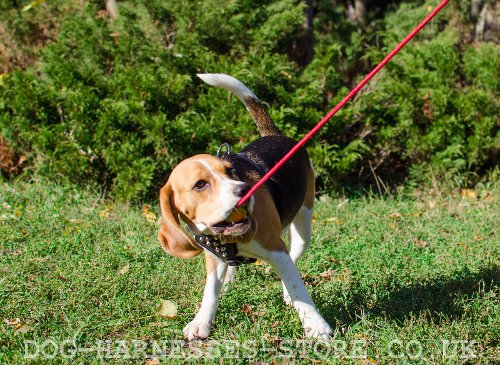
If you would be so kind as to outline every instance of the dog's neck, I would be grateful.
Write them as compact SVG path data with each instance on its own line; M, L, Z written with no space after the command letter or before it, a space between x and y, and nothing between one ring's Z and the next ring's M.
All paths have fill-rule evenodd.
M196 245L218 257L223 262L230 266L238 266L244 264L248 264L256 262L256 258L246 258L238 255L238 251L236 243L232 242L226 243L222 243L220 239L216 236L202 233L196 228L197 233L193 233L191 226L187 221L180 216L181 228L192 238Z

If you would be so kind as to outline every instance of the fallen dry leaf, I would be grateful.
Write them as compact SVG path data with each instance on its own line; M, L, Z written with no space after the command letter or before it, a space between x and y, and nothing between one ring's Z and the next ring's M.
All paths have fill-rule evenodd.
M101 219L105 219L110 217L112 209L110 209L109 207L105 209L99 211L99 216Z
M463 189L460 191L460 195L463 197L472 199L476 199L477 196L475 191L472 189Z
M20 217L22 213L22 208L23 208L20 204L19 207L18 205L14 211L15 216Z
M318 284L326 282L330 280L334 274L334 270L330 267L329 269L317 275L304 275L303 278L304 281L312 286L317 286Z
M253 308L252 306L245 303L244 303L242 307L242 312L246 314L250 313L251 312Z
M464 250L467 251L470 249L470 245L469 245L464 242L461 242L457 243L457 245L463 247Z
M342 274L337 275L336 280L340 283L350 283L351 279L351 273L349 268L344 268L341 273Z
M282 339L275 335L271 335L266 333L265 335L264 333L263 339L267 342L274 345L278 345L282 340Z
M42 262L46 262L50 260L51 258L50 254L49 256L44 257L40 257L34 258L34 261L44 263Z
M172 319L177 317L177 304L172 301L168 300L164 300L162 299L157 309L157 314L164 318Z
M319 275L321 278L330 279L332 277L333 273L333 269L331 268L329 268L329 269L319 274Z
M29 322L24 323L23 324L19 318L15 318L10 320L5 318L3 322L14 329L16 333L26 333L34 329L30 326L28 324Z
M32 8L37 6L45 2L45 0L36 0L24 6L21 10L21 12L25 12L31 9Z
M354 338L362 339L364 340L368 339L368 335L364 333L360 333L358 334L354 334Z
M401 214L398 212L396 211L390 214L390 218L394 219L398 219L401 218Z
M416 212L411 213L411 216L414 217L420 217L422 214L422 212L418 210L414 211Z
M15 318L10 320L8 319L4 319L4 323L10 326L16 326L20 324L21 322L19 318Z
M489 201L493 199L493 195L492 193L488 191L489 192L486 192L482 198L485 200Z
M126 274L129 270L130 269L130 265L128 262L125 266L118 271L119 274L122 275Z
M358 360L357 363L363 365L378 364L378 361L370 357L369 358L361 359Z
M97 18L106 18L108 15L109 14L107 10L98 10L96 16L97 14Z
M150 212L148 212L143 214L147 221L151 223L156 223L157 218L154 213Z
M16 333L21 333L23 334L33 330L34 328L26 324L25 325L21 325L16 331Z
M3 254L17 256L23 255L24 253L24 251L18 249L14 250L2 249L1 251L0 249L0 253Z
M345 198L344 200L343 198L337 206L337 209L341 209L342 208L346 205L348 204L349 200L350 199Z
M142 209L142 213L146 220L151 223L155 223L157 219L156 215L152 212L150 210L151 206L149 205L144 205Z
M245 303L242 307L242 312L253 319L257 318L255 317L260 317L265 315L266 314L264 310L260 310L260 311L253 310L253 308L252 306Z
M328 260L336 264L338 264L342 265L342 262L339 260L333 257L327 257Z
M153 358L148 359L145 361L145 365L160 365L161 363L159 358L155 357Z
M415 247L420 248L422 248L426 247L430 245L427 241L415 238L414 241L414 243Z
M150 325L148 326L153 327L164 327L170 325L166 322L152 322L148 324Z

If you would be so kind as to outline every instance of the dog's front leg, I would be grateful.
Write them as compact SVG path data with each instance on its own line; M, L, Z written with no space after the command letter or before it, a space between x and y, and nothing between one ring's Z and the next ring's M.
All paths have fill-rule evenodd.
M267 258L268 262L274 267L277 273L282 280L285 287L290 297L292 303L298 312L307 337L329 340L332 330L328 324L319 313L309 295L294 263L290 256L287 252L279 251L272 251Z
M209 253L205 252L206 268L207 274L203 297L200 309L193 320L182 330L188 340L199 339L204 339L208 337L211 328L214 321L219 302L219 298L226 273L228 265L224 263Z

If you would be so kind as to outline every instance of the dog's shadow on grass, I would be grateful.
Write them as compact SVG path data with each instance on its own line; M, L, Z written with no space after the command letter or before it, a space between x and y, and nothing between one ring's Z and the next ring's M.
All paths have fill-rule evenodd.
M500 271L498 267L482 268L479 272L474 273L465 269L450 276L436 278L427 282L419 283L407 286L396 287L375 300L368 300L372 293L364 291L355 285L345 299L343 305L334 305L323 307L325 318L331 323L339 321L344 325L358 321L362 313L378 316L402 322L411 315L424 316L438 323L445 318L460 318L467 309L467 304L471 298L478 295L483 296L500 285Z

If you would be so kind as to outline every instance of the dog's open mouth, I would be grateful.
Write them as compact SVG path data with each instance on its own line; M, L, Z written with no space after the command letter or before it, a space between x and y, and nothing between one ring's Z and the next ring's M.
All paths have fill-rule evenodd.
M220 222L216 224L211 227L214 233L221 235L243 235L248 230L250 226L250 222L248 218L244 218L242 221L236 222L230 222L226 221Z
M242 235L249 229L250 225L250 221L247 215L248 214L246 205L236 209L223 221L216 224L211 227L215 234L224 235Z

